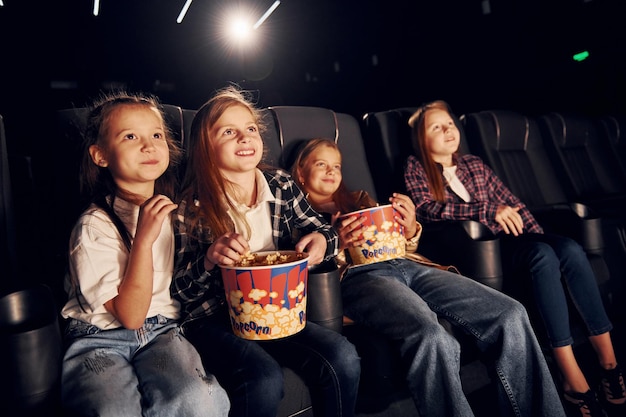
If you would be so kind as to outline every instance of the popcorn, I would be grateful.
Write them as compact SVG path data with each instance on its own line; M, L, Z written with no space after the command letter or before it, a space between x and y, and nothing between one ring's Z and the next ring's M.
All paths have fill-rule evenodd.
M365 243L359 247L351 247L347 250L354 265L358 265L369 264L397 258L405 255L405 244L404 231L402 226L394 220L395 211L391 205L385 205L346 214L345 216L357 215L365 216L369 219L363 225L370 224L363 230L363 236Z
M239 267L246 266L260 266L273 265L291 262L301 259L305 256L305 254L296 252L290 253L285 253L277 252L257 254L247 252L246 254L242 255L239 261L234 265Z
M251 254L245 255L236 267L221 266L225 290L233 332L240 337L252 340L270 340L290 336L302 330L306 324L307 278L308 280L307 255L292 251L285 253L278 252ZM250 268L245 268L241 263L246 263Z

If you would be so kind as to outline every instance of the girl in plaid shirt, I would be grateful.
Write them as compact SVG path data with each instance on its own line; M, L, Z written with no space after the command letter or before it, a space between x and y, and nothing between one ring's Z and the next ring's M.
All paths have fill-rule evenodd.
M229 394L231 401L230 416L275 417L283 394L283 366L291 368L304 379L310 391L315 417L353 416L360 373L359 359L355 348L341 334L309 321L303 330L290 337L260 342L243 339L233 333L226 304L219 264L234 264L247 252L288 249L308 252L310 264L317 264L336 255L338 240L336 232L309 204L286 171L259 168L263 153L261 117L243 92L233 87L228 87L220 91L199 109L192 123L191 132L190 155L175 224L177 239L177 252L172 294L183 305L185 334L201 354L205 367L213 373Z
M582 247L571 239L561 236L546 234L527 208L478 157L471 155L459 155L460 133L454 122L448 104L442 101L437 101L421 106L408 121L413 130L413 146L416 154L409 157L405 169L405 185L416 206L417 218L423 222L450 220L475 220L481 222L501 238L504 265L510 267L512 271L522 271L530 279L535 301L546 329L553 357L561 373L565 407L572 410L573 415L602 416L604 411L577 362L573 351L565 286L587 327L590 341L597 355L600 367L602 400L610 407L624 407L626 396L623 373L617 361L610 335L612 325L605 311L595 277Z

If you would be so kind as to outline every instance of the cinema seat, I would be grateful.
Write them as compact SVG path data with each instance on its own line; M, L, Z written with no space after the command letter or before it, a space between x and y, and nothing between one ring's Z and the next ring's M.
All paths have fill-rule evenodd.
M441 264L455 265L461 273L496 289L502 289L502 270L499 241L486 226L476 221L448 221L423 224L424 230L418 247L421 254ZM410 128L407 121L418 107L406 107L377 112L366 113L362 120L363 136L368 163L372 170L380 194L387 195L395 191L406 193L403 175L406 158L413 153ZM467 153L469 149L459 120L455 116L455 121L461 132L461 151Z
M600 137L605 144L609 148L611 153L616 156L616 158L619 164L623 175L626 176L626 116L622 115L605 115L594 118L594 121L599 131Z
M548 154L555 165L558 176L570 201L582 201L606 215L622 217L626 210L626 176L622 175L621 167L615 154L608 149L604 149L604 142L591 118L584 116L563 113L553 112L539 116L537 120Z
M607 150L602 150L604 141L602 137L603 133L590 117L576 114L554 112L538 116L537 121L550 159L570 201L580 201L595 210L603 219L603 226L607 257L611 269L613 290L621 294L626 283L625 275L626 239L626 178L622 174L620 163L615 160L616 154Z
M605 245L602 234L601 217L593 209L579 202L570 202L558 178L554 165L549 158L535 120L522 114L506 110L487 110L479 112L464 114L461 118L467 138L476 154L486 162L511 190L517 196L528 206L545 228L556 233L568 235L581 243L588 253L602 254Z
M21 249L18 244L17 233L21 230L16 223L17 216L15 212L11 169L3 118L0 116L0 274L2 278L0 284L0 370L0 414L11 416L33 416L54 415L58 407L58 393L60 381L61 347L58 314L53 295L49 288L41 284L32 284L28 272L30 268L23 264ZM41 255L36 251L28 254L30 259Z
M525 203L546 231L568 236L582 245L593 268L606 303L609 304L611 289L609 284L610 274L607 258L603 220L593 209L581 203L568 200L545 148L544 142L535 120L523 114L507 110L487 110L468 114L461 115L466 137L473 151L486 162L502 180L509 189Z
M336 141L342 153L342 173L348 187L354 190L366 190L370 195L377 196L379 201L385 201L386 195L375 188L374 166L367 158L364 141L358 121L351 115L338 113L326 108L299 106L280 106L264 108L266 121L271 123L264 137L268 153L268 160L283 168L290 167L295 157L294 150L304 141L314 138L323 137ZM347 323L343 328L342 332L356 347L361 357L361 378L357 408L357 413L369 414L382 412L391 414L374 414L384 416L398 415L391 412L399 403L404 403L403 416L412 416L417 413L407 391L403 368L399 356L394 352L393 341L389 341L372 329L357 324ZM460 340L462 347L462 376L472 374L471 368L478 363L478 352L475 345L442 318L440 323ZM466 387L468 391L485 387L490 380L486 377ZM424 244L422 236L420 247Z
M17 246L12 188L6 139L4 120L0 114L0 183L2 187L0 191L0 261L2 277L15 277L17 270Z
M268 149L268 157L271 164L290 170L298 147L305 140L318 137L334 140L338 145L344 157L342 163L342 171L344 180L348 188L355 190L366 190L373 198L379 202L372 175L366 163L366 156L363 148L360 127L357 121L350 115L335 112L326 108L299 106L273 106L266 109L272 117L270 128L265 135L265 144ZM388 196L381 196L385 202Z

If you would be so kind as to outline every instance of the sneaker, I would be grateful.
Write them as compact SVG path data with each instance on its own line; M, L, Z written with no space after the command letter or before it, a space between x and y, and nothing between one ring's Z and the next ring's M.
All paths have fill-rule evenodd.
M615 369L608 370L603 370L601 377L601 387L607 402L614 405L620 405L626 403L626 388L624 380L624 376L621 368L618 364Z
M585 393L571 392L564 392L565 403L565 407L567 415L573 417L606 417L606 414L598 401L596 394L590 390Z

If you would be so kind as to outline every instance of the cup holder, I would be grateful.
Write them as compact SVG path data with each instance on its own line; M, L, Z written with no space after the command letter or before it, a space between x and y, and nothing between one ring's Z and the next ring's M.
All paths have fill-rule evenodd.
M5 410L8 406L17 415L38 415L45 410L49 413L58 399L62 353L62 343L57 310L52 292L48 287L41 285L4 294L0 299L0 363L2 386L0 393L0 407Z

